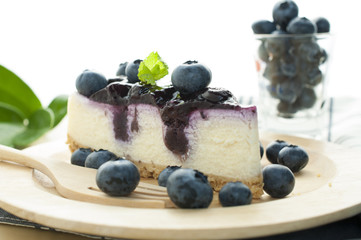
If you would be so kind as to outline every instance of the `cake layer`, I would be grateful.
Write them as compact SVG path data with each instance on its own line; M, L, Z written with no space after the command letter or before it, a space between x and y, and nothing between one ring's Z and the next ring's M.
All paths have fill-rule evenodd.
M174 122L167 122L164 115L164 108L160 108L154 104L145 103L141 101L127 102L127 104L110 104L94 101L75 92L69 99L68 106L68 141L72 150L81 147L89 147L96 150L101 149L106 149L113 152L119 156L123 156L134 162L139 168L143 177L157 177L165 167L173 165L196 169L204 173L215 190L219 190L226 182L239 180L249 186L255 198L259 198L262 194L262 178L260 160L257 115L255 107L223 107L213 108L207 107L189 108L186 115L186 121L182 121L183 126L175 127ZM174 150L174 145L181 144L187 144L187 147L180 150ZM177 139L179 128L187 143L182 143L182 139ZM171 144L166 137L174 134Z

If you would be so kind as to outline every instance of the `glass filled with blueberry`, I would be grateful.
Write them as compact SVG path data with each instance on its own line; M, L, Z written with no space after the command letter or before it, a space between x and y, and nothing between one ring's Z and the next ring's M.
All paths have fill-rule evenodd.
M330 23L326 18L320 17L312 20L298 15L299 10L297 4L291 0L281 0L275 4L272 13L274 21L260 20L253 23L252 27L256 40L256 67L259 77L259 106L261 127L267 130L290 134L299 134L318 138L322 138L327 105L327 88L328 82L326 76L332 45L332 36L330 32Z

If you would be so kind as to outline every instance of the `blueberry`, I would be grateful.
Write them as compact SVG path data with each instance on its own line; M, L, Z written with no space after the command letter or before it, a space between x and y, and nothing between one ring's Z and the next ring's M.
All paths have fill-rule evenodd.
M97 169L103 164L111 160L115 160L117 157L115 154L107 150L98 150L100 151L95 151L88 155L88 156L85 161L85 167Z
M325 18L324 17L320 17L315 19L314 18L314 22L317 27L317 33L326 33L330 32L330 25L329 21Z
M174 88L182 94L186 95L191 94L204 89L210 84L212 76L210 69L204 65L195 61L188 61L183 64L179 66L172 72L171 79Z
M302 18L295 18L288 24L287 28L287 32L288 32L292 34L312 34L317 32L317 27L313 22L306 18L304 17L300 17Z
M312 87L316 86L323 81L323 76L321 70L316 66L312 68L308 70L305 80L305 84Z
M277 84L272 84L272 83L268 85L267 84L266 88L271 97L276 98L277 98L276 89Z
M212 201L213 197L213 191L206 177L200 172L196 170L190 169L180 169L171 174L169 178L166 185L168 194L173 203L177 206L181 208L207 208Z
M269 80L275 79L274 78L274 76L278 76L276 75L281 74L281 71L279 67L279 62L277 60L273 60L269 62L268 62L265 67L263 74L263 78L264 77Z
M116 76L126 76L125 70L128 64L128 62L125 62L120 64L118 69L116 73Z
M291 20L298 16L298 7L294 1L287 0L283 0L278 2L274 5L273 12L272 11L274 22L278 25L279 25L281 29L285 30L287 26Z
M276 164L271 164L273 165L268 165L262 170L264 184L263 188L265 192L274 198L282 198L286 196L292 192L294 188L295 184L295 178L291 170L285 166Z
M268 144L268 145L266 148L266 156L269 161L274 164L277 164L278 162L277 158L278 158L279 151L284 147L290 144L282 140L277 140Z
M252 29L255 34L269 34L276 30L276 26L275 23L271 22L267 20L261 20L254 22L252 25Z
M293 172L298 172L304 168L307 164L309 160L309 158L307 152L301 147L294 145L290 145L281 149L278 156L278 163L283 165L287 167Z
M323 51L317 43L316 41L312 40L308 41L305 41L298 46L296 54L301 58L310 63L317 63L317 64L321 61L321 57L324 55Z
M263 76L272 82L272 84L276 84L281 83L285 80L285 76L284 76L280 67L281 65L279 59L272 59L272 60L268 62L266 66L264 71Z
M319 69L318 64L314 64L306 63L305 62L298 65L299 71L298 75L296 76L298 81L302 82L303 86L303 87L307 87L312 88L316 86L322 82L323 78L323 74L321 70Z
M140 81L138 77L138 72L139 66L142 61L142 60L139 59L132 62L128 63L125 69L125 73L128 79L128 82L133 83L139 82Z
M325 49L321 49L320 60L319 64L321 65L322 64L326 62L328 58L328 55Z
M287 55L280 59L280 68L282 73L286 76L291 78L296 76L297 72L297 58L291 56L291 55Z
M311 64L306 61L305 61L301 59L299 59L297 67L298 71L298 73L296 77L298 81L304 82L305 80L305 76L307 76L307 72L308 72L311 65Z
M76 80L76 88L79 93L87 97L88 97L94 93L106 87L107 85L107 79L102 75L96 72L88 70L86 70L78 76Z
M285 32L281 30L276 30L272 32L272 36L266 39L265 43L265 47L272 59L273 58L279 58L285 55L289 49L290 47L290 42L291 38L288 37L286 32Z
M317 98L316 94L314 90L314 89L308 87L304 87L302 92L296 101L295 104L299 109L307 109L313 107L316 102Z
M264 154L264 148L262 143L260 142L259 141L260 147L260 156L261 160Z
M284 102L291 103L295 102L297 98L300 94L302 90L302 83L295 80L290 79L290 80L284 82L277 85L276 88L276 93L278 98Z
M270 57L265 47L265 43L264 45L265 42L264 41L259 45L258 50L258 56L262 61L267 62L269 61L269 57Z
M278 116L285 118L292 118L294 115L299 109L297 105L296 106L296 102L294 103L290 103L282 101L281 101L277 104Z
M140 174L136 166L131 162L127 160L123 159L122 160L110 161L105 163L97 170L96 179L96 183L100 190L111 196L124 196L128 195L133 192L139 183L140 179Z
M158 178L158 182L159 186L161 186L166 187L167 181L170 175L175 171L181 168L182 167L176 166L169 166L163 170L160 174Z
M231 206L235 206L246 205L251 204L252 198L252 193L249 188L249 187L244 184L241 182L228 182L227 184L223 186L219 193L219 200L222 206L224 207Z
M85 161L88 155L92 153L92 150L88 148L80 148L78 149L72 153L71 158L71 164L80 166L84 167L85 165Z

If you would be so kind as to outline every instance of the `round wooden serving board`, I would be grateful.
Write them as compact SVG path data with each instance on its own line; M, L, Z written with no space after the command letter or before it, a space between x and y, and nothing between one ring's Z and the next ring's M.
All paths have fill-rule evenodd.
M265 194L261 200L254 201L251 205L235 207L222 207L215 201L211 208L205 209L190 210L171 208L137 208L114 206L70 200L60 196L46 178L32 169L6 162L0 162L0 207L20 217L54 228L75 232L96 235L120 238L153 239L216 239L249 238L276 234L305 229L349 217L361 212L361 175L359 169L361 159L359 153L338 145L302 138L266 133L261 133L262 144L266 146L270 141L281 139L305 148L310 157L310 161L306 168L296 175L296 185L292 194L282 199L273 199ZM54 142L29 148L24 151L30 154L39 154L47 158L61 157L66 161L70 161L70 154L65 143ZM268 164L264 156L262 160L263 165Z

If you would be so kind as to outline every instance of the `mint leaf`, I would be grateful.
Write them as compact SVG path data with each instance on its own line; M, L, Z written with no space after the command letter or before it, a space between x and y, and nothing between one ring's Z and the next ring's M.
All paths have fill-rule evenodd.
M64 118L67 112L67 108L68 96L66 95L60 95L53 99L51 103L49 104L48 108L52 110L54 114L54 127Z
M138 78L145 84L156 85L155 81L160 79L167 75L168 73L168 68L167 63L163 62L161 58L157 52L152 52L145 60L141 62L138 71Z
M28 85L27 85L15 74L1 65L0 66L0 102L10 105L14 107L20 111L25 117L29 117L33 112L42 107L40 100L37 97Z
M29 123L26 129L22 132L16 135L13 139L13 145L18 148L23 148L39 138L48 131L54 126L54 114L52 110L50 109L39 109L33 113L29 118Z

